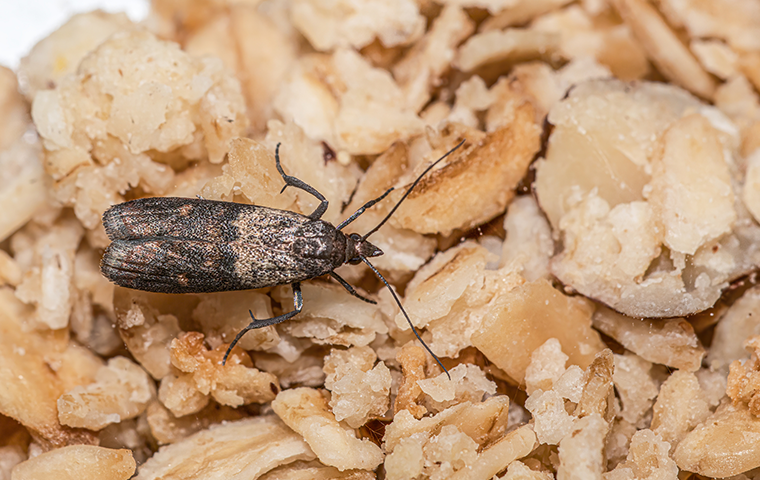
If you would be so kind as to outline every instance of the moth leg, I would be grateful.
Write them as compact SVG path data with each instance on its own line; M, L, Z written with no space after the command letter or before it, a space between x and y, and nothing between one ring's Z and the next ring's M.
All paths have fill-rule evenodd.
M366 203L361 207L353 214L348 218L341 223L335 228L338 230L342 230L346 226L352 222L362 214L368 209L383 199L395 189L392 187L389 189L379 197Z
M377 302L373 300L367 298L357 293L355 289L347 282L337 274L333 272L330 272L330 275L334 278L352 295L368 303L372 304L376 304Z
M227 359L233 348L248 331L280 323L293 317L302 311L303 305L302 293L299 281L292 284L294 296L294 310L290 312L274 317L267 319L256 319L251 311L249 309L249 313L252 319L251 323L238 333L227 349L223 358L222 365L225 365Z
M314 188L297 178L292 176L286 175L281 167L279 153L280 143L278 143L275 150L276 167L286 184L282 189L280 193L284 192L287 187L290 186L304 190L317 198L321 203L308 217L314 220L320 219L327 209L329 203L323 195Z

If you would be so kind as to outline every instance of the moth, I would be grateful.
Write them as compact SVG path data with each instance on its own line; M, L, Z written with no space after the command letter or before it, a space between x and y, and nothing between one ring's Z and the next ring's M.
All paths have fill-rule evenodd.
M201 293L251 289L291 284L294 296L294 310L266 319L256 319L250 309L251 323L237 334L224 355L223 365L233 348L247 331L286 321L301 312L303 304L300 282L329 274L352 295L370 303L377 303L361 295L333 270L344 264L365 263L387 287L418 339L448 375L440 360L423 341L388 282L368 259L384 254L381 250L366 239L383 226L426 174L463 144L464 140L424 170L386 216L367 234L345 234L342 230L371 207L385 198L394 188L389 189L379 197L366 203L337 227L321 219L328 207L328 201L316 189L297 178L286 174L281 167L278 144L275 151L276 168L285 182L280 194L288 187L300 188L320 200L319 206L309 215L261 206L197 198L155 197L137 199L112 206L103 215L102 219L107 235L112 242L106 249L100 264L101 273L113 283L125 287L145 291L167 293Z

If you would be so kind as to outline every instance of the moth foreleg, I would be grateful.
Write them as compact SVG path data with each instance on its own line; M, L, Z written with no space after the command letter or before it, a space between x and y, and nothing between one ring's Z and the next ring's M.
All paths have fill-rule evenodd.
M268 326L277 324L287 320L293 317L302 311L303 305L303 301L300 282L296 282L292 284L294 296L294 310L290 312L274 317L266 319L256 319L251 311L249 309L249 313L252 319L248 326L239 332L229 346L223 358L222 364L225 365L228 357L234 347L244 335L246 333L251 330L262 328Z
M276 167L286 184L282 189L280 193L284 192L287 187L290 186L301 189L315 196L321 203L308 217L314 220L320 219L327 209L329 203L323 195L314 188L297 178L293 176L286 175L283 170L280 163L279 152L280 143L277 143L275 154Z
M395 189L392 187L387 191L377 198L369 201L362 206L358 210L336 227L337 230L342 230L346 226L352 222L366 211L366 210L385 198L389 194Z
M330 272L330 275L334 278L352 295L368 303L372 304L376 304L377 302L373 300L367 298L357 293L355 289L347 282L344 279L334 272Z

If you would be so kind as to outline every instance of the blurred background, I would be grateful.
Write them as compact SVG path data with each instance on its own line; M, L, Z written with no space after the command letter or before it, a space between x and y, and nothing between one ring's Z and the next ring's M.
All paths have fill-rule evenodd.
M16 69L21 58L31 49L33 45L56 29L72 16L77 13L100 9L110 12L124 11L134 21L139 21L145 18L149 9L149 0L29 0L19 1L5 0L0 2L0 64L11 68Z

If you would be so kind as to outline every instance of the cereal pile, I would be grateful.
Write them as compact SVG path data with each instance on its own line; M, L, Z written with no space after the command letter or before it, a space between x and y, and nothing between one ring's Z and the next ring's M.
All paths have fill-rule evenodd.
M0 68L0 426L0 479L387 479L623 479L756 478L760 475L760 292L754 276L760 257L760 8L756 0L213 0L155 0L148 20L137 26L122 14L80 13L35 46L16 72ZM378 302L368 305L324 277L303 283L304 311L293 320L247 333L223 367L225 349L251 317L269 318L292 309L291 286L212 294L164 295L115 287L99 273L99 260L108 242L100 216L112 204L147 196L181 196L262 205L309 214L318 202L306 192L284 186L272 156L278 142L284 170L313 186L331 202L323 219L336 224L390 187L397 190L350 225L348 232L369 232L426 166L464 139L466 143L426 177L392 218L370 240L386 253L374 262L397 290L414 325L451 374L451 381L416 339L392 297L365 266L343 266L336 272Z

